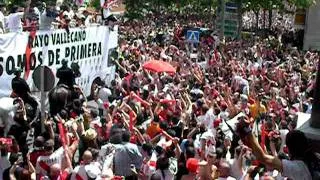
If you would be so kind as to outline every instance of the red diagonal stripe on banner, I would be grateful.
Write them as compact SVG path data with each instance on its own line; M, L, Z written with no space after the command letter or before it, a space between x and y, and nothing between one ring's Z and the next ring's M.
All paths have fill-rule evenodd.
M30 72L30 67L31 61L30 63L31 57L32 46L33 40L34 40L36 35L36 30L35 32L34 27L32 31L30 31L30 32L28 41L25 53L26 55L26 63L25 70L24 79L27 80L29 76Z

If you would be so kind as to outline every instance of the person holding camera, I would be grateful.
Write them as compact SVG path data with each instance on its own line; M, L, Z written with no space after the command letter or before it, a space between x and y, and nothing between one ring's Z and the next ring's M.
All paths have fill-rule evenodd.
M283 177L287 177L294 180L311 180L318 173L313 169L319 166L318 158L315 155L310 149L307 138L303 132L296 130L291 131L287 134L286 139L286 143L289 152L290 160L285 159L281 160L277 156L268 155L262 148L259 144L255 136L252 134L249 121L247 117L239 119L239 123L237 125L237 132L241 138L242 141L250 148L251 148L253 153L259 162L272 169L279 171ZM248 179L255 178L251 176Z

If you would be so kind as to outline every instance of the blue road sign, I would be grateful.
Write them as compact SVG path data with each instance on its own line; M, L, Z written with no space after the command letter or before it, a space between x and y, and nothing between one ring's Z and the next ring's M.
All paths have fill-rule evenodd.
M199 31L194 31L188 30L187 33L187 40L188 42L199 43L200 38L200 34Z

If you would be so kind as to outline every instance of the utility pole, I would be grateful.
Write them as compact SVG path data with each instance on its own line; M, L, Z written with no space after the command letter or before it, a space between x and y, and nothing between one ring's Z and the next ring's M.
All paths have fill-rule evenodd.
M41 66L40 69L40 89L41 95L40 93L41 98L40 101L41 117L41 132L44 132L45 130L44 122L46 121L46 117L45 110L46 112L45 104L46 94L44 90L45 86L45 81L44 66Z

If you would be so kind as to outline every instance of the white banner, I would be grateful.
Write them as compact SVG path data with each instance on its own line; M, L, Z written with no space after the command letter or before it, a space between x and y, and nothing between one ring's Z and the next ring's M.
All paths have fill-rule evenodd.
M32 72L38 65L42 64L50 67L55 74L57 69L61 66L61 62L64 58L68 61L69 65L73 62L78 62L82 75L76 81L84 90L87 95L90 93L91 85L92 81L98 76L110 82L110 78L114 78L114 66L108 67L108 53L109 49L117 47L118 35L117 31L110 31L107 26L96 26L98 27L76 28L70 29L69 33L63 29L48 31L38 31L32 45L32 51L30 61L30 74L27 81L32 90L36 91L32 79ZM11 33L0 35L0 97L8 96L11 92L11 81L14 76L13 73L15 67L20 67L25 70L26 62L26 58L25 53L29 36L29 32L24 32L22 33Z

